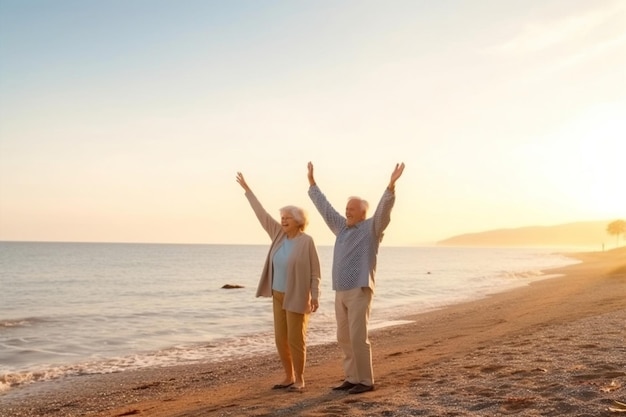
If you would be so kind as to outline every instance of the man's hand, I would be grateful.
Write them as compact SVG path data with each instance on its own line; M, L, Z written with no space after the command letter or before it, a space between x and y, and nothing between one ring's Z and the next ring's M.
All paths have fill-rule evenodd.
M312 162L308 162L307 166L308 168L308 178L310 186L311 186L315 185L314 174L314 168Z
M395 168L391 175L390 182L388 188L392 191L394 190L395 186L395 182L399 179L402 174L405 167L405 163L399 163L401 164L396 164Z
M250 189L245 180L242 173L241 172L237 172L236 180L247 193L248 191L249 193Z

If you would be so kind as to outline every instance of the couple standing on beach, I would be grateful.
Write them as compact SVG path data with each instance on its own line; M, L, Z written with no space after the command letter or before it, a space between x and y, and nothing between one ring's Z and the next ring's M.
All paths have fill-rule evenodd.
M344 382L333 389L356 394L374 390L374 382L371 349L368 334L368 324L375 283L375 275L378 250L384 231L390 222L390 214L395 201L395 183L403 173L405 163L397 164L373 216L367 220L368 202L358 197L350 197L345 208L345 217L333 208L315 182L313 164L308 162L309 197L336 238L334 249L332 271L332 286L335 293L335 311L337 326L337 341L343 352ZM276 346L285 371L285 379L272 388L300 392L305 388L304 373L306 358L306 334L309 316L319 308L319 291L321 276L319 258L312 238L303 232L308 222L304 209L296 206L286 206L280 209L281 222L276 221L264 209L246 182L242 174L238 171L236 179L245 191L245 195L262 226L272 240L259 283L256 296L273 297L274 330Z

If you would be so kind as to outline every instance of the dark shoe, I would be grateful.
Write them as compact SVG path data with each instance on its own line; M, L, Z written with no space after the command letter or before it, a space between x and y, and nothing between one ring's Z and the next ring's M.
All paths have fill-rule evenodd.
M293 381L292 383L286 384L277 384L272 387L272 389L276 390L277 389L285 389L290 387L294 385Z
M333 386L332 390L345 391L349 390L357 385L358 384L354 384L348 381L344 381L340 386L334 387Z
M372 385L370 386L362 384L357 384L352 388L348 390L349 395L350 394L358 394L374 390L374 386Z

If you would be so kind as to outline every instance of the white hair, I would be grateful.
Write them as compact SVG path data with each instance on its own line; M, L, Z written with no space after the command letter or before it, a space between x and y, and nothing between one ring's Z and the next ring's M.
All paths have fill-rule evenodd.
M356 200L359 201L361 209L365 212L367 212L369 208L369 202L357 196L352 196L348 198L348 201Z
M285 214L290 214L294 219L299 226L300 230L303 232L308 224L308 218L307 214L305 210L299 207L291 205L283 207L280 210L281 217Z

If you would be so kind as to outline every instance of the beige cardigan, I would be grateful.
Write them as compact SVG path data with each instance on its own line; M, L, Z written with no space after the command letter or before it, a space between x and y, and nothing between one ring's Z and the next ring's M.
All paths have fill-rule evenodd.
M293 248L287 262L287 278L285 295L283 305L285 310L302 314L307 314L311 312L311 299L319 299L320 293L321 270L318 256L314 242L311 236L303 233L295 239ZM257 298L261 296L272 297L272 280L273 276L272 263L274 255L286 237L281 225L267 213L253 193L249 191L245 195L264 229L270 237L272 241L259 282L256 294Z

